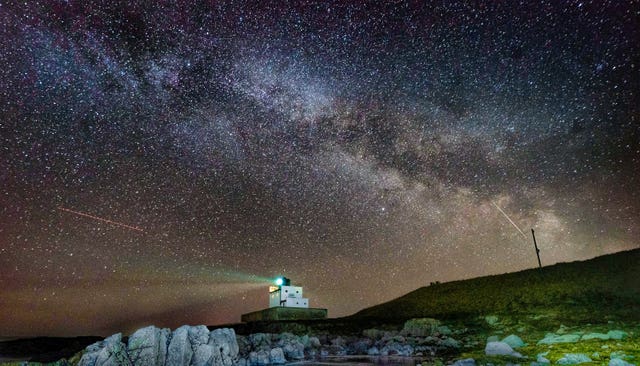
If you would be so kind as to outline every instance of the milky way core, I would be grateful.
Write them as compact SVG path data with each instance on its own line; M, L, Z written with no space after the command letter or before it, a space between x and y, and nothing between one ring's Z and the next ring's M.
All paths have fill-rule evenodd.
M282 274L303 287L312 307L328 307L330 317L344 316L428 284L537 267L535 249L495 207L502 209L524 232L535 229L543 265L583 259L640 246L640 3L636 1L369 1L188 1L130 2L107 0L0 1L0 336L109 334L145 325L218 324L239 321L240 314L267 307L269 279ZM144 233L58 210L59 206L143 229Z

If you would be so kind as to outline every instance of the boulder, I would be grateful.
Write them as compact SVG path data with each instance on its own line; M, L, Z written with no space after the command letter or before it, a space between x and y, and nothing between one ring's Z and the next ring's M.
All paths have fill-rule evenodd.
M207 344L209 340L209 331L207 327L203 325L197 326L192 326L188 328L188 337L189 341L192 346L197 346Z
M237 360L239 353L239 347L234 329L228 328L224 328L220 329L216 329L210 332L207 344L215 348L220 356L221 362L220 366L232 366Z
M609 337L609 339L616 340L622 340L628 336L628 333L625 332L620 330L612 330L607 333L607 334Z
M521 338L514 334L512 334L502 339L502 342L506 343L513 348L519 348L525 346L525 344Z
M282 348L278 347L271 349L269 356L270 363L273 364L282 364L286 363L286 361L284 353Z
M547 333L543 339L537 342L537 344L546 344L569 343L574 343L580 340L580 334L563 334L559 335L552 333Z
M523 357L520 353L514 351L507 343L501 342L488 342L485 348L485 354L491 356L504 356Z
M589 334L584 334L581 338L581 340L585 341L586 340L598 339L599 340L609 340L609 336L607 334L603 333L587 333Z
M191 366L206 366L221 365L220 355L219 350L207 344L198 344L193 347L193 355L191 361Z
M592 361L587 355L580 353L570 353L568 354L564 354L563 358L558 359L556 363L562 365L571 365L592 362Z
M250 344L253 349L262 349L266 347L269 347L271 343L271 334L263 333L255 333L250 335L249 335L248 339Z
M250 352L249 356L248 365L251 366L264 366L269 364L270 362L270 354L268 351L264 350L260 350L258 351Z
M132 366L132 364L127 353L127 349L124 343L122 343L122 337L121 333L117 333L100 342L95 343L86 348L86 351L79 362L78 366Z
M610 366L634 366L634 364L629 363L621 359L617 358L611 358L608 364Z
M456 360L453 364L453 366L475 366L476 364L475 360L472 358L466 358L468 359Z
M127 344L127 353L129 354L129 358L134 366L154 366L158 365L163 366L165 362L167 343L160 345L160 329L153 326L149 326L147 327L136 330L129 338L129 342ZM162 347L164 352L161 358L160 347Z
M189 339L189 334L190 326L185 325L180 327L173 331L168 348L166 363L166 366L189 366L193 355L193 351Z
M378 348L374 346L374 347L369 348L367 351L367 355L374 356L380 355L380 352Z

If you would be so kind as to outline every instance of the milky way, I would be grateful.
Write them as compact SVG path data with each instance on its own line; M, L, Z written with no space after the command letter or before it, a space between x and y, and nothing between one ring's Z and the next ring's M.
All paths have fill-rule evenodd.
M526 233L535 228L543 264L575 260L637 247L640 239L640 78L639 73L640 5L636 2L600 1L478 2L474 5L445 1L421 2L168 2L130 4L122 1L72 1L0 2L0 289L0 336L99 334L130 330L142 325L218 324L238 321L241 313L266 307L268 279L283 274L304 287L313 307L328 307L330 316L343 316L430 283L537 267L533 245L497 210L498 206ZM60 207L126 225L119 225L65 212Z

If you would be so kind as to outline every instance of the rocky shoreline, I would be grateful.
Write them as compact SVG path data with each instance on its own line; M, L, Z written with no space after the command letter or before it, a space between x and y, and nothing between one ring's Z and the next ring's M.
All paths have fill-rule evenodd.
M280 365L287 363L336 362L337 357L348 363L351 356L372 357L376 360L402 359L413 365L435 365L452 364L456 366L528 364L532 366L585 364L619 366L631 366L638 355L638 343L634 335L640 329L635 324L629 332L612 328L617 325L609 321L608 325L575 327L561 326L553 332L542 333L528 328L521 323L506 325L493 316L487 316L482 320L489 328L485 333L462 326L445 325L436 319L422 318L407 320L400 329L364 329L357 334L343 335L314 331L295 334L290 332L238 335L232 328L208 329L205 325L180 327L172 331L151 326L140 329L128 337L116 334L91 345L68 360L59 360L57 365L102 366L255 366ZM525 340L512 332L517 329Z

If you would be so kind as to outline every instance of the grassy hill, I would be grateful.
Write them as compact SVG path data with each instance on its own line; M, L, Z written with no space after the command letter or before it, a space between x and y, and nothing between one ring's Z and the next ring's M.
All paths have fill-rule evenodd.
M601 322L606 319L617 318L632 320L640 320L640 249L638 249L597 257L590 260L565 263L517 272L438 284L420 288L394 300L362 310L346 319L363 322L373 320L393 323L412 318L429 317L448 319L490 314L537 314L562 319L567 322L574 321L582 322L586 321Z

